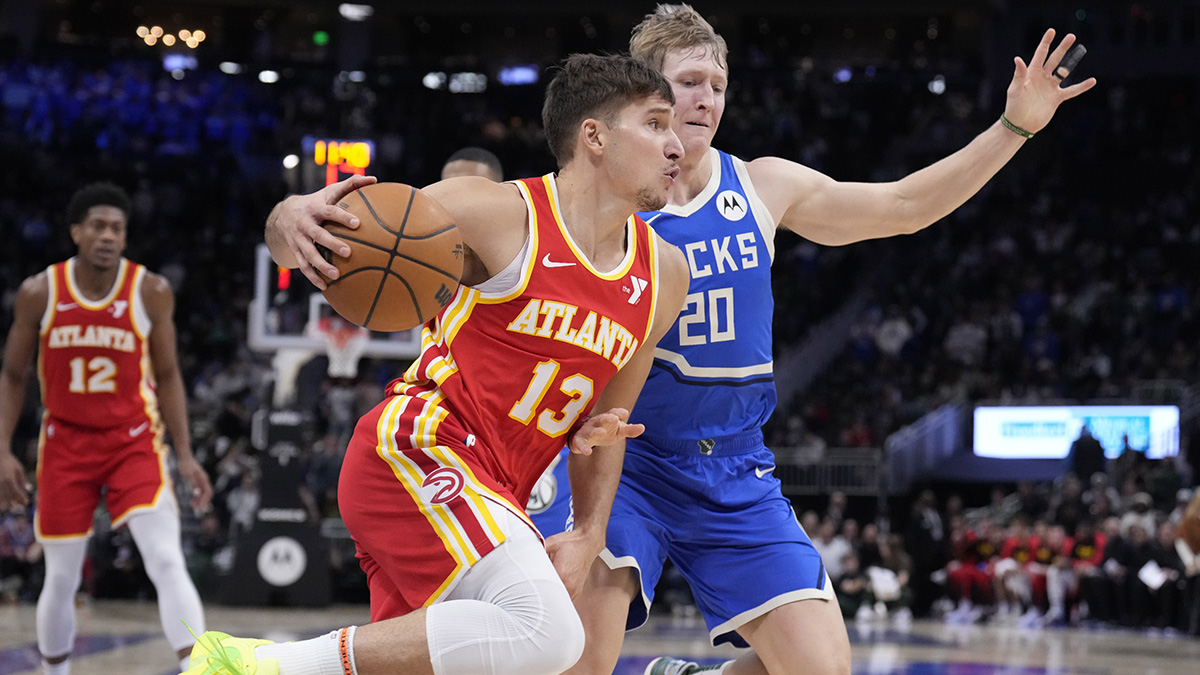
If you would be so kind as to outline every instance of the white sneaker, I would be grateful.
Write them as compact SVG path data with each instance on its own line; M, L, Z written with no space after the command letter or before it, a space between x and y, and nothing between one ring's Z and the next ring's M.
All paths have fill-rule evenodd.
M895 627L901 629L907 629L911 627L912 621L912 613L910 609L906 607L902 607L893 614L892 620Z
M871 621L876 617L872 609L869 605L864 604L857 609L855 616L855 621L858 623L866 623Z
M701 666L695 662L669 657L658 657L648 664L643 675L695 675L699 673L710 673L721 670L729 661L713 665Z
M650 662L645 669L644 675L686 675L699 667L697 663L669 657L658 657Z

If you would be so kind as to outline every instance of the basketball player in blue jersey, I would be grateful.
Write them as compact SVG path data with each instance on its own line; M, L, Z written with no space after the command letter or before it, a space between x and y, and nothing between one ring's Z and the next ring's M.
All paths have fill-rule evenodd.
M799 164L770 156L746 163L710 146L723 112L728 77L725 42L700 15L687 5L661 5L634 30L630 52L667 76L676 96L674 126L686 150L667 208L646 218L661 236L684 251L693 278L678 322L658 344L652 371L633 412L633 421L645 425L645 433L629 442L604 549L576 603L588 637L584 655L571 672L609 675L617 662L625 630L644 623L665 558L669 556L690 583L714 644L726 642L754 648L739 659L705 669L677 659L656 658L646 675L689 675L698 670L724 671L728 675L769 674L844 675L850 672L850 651L845 627L825 568L772 474L774 455L764 445L760 428L775 408L771 331L773 307L769 273L775 230L783 227L822 245L836 245L918 231L944 217L978 191L1020 148L1031 135L1045 127L1061 102L1094 87L1095 79L1062 88L1060 64L1075 38L1068 34L1050 54L1054 33L1047 31L1028 66L1017 57L1003 117L960 151L895 183L840 183Z

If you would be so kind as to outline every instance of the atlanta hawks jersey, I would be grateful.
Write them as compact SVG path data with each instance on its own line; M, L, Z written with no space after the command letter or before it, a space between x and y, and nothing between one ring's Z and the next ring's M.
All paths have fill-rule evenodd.
M74 284L75 262L73 258L47 267L49 283L48 303L41 322L38 368L44 407L51 418L81 427L104 428L148 422L154 427L157 420L157 407L147 339L152 325L141 298L141 285L146 273L145 266L122 259L116 281L108 295L100 300L88 300Z
M686 256L692 280L679 318L658 343L653 367L630 421L647 425L643 438L699 441L730 436L760 429L775 408L776 392L773 378L771 265L774 253L774 221L754 191L742 160L711 148L712 177L702 192L686 206L669 206L656 213L644 214L651 227L666 241L679 247Z
M655 235L639 217L631 216L626 225L627 254L615 270L598 271L573 241L560 216L553 174L516 181L529 211L529 247L518 282L506 292L491 293L461 285L451 303L422 330L423 352L402 379L389 385L390 393L421 397L438 407L416 423L415 447L449 444L482 482L522 512L538 478L562 447L572 429L591 412L596 396L647 340L655 313L659 262ZM443 438L436 426L449 413L469 432L467 438Z

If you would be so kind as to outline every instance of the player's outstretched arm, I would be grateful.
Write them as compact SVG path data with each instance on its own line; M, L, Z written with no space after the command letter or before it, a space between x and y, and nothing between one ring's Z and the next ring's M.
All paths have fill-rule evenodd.
M574 598L582 589L592 563L604 548L607 525L622 469L626 438L635 437L644 430L644 426L625 424L652 365L655 345L673 324L682 306L689 282L689 273L682 252L659 239L660 277L652 328L646 341L627 364L613 377L597 399L595 410L606 411L584 421L569 440L572 451L567 459L573 506L574 529L547 539L547 551L566 587Z
M24 401L28 374L37 352L41 318L45 311L49 295L49 280L44 272L27 279L19 287L14 308L14 319L6 340L0 374L0 511L19 505L27 505L29 487L24 467L12 452L11 441Z
M346 179L310 194L290 196L277 204L268 216L265 228L265 240L276 263L286 268L298 268L319 290L325 290L326 284L317 273L318 268L330 279L337 279L337 269L323 258L317 249L317 245L336 251L342 257L350 256L349 247L322 227L324 221L334 221L351 228L358 228L358 219L335 205L347 195L359 188L376 182L375 177L353 175Z
M1008 88L1003 121L999 120L959 151L900 180L888 183L838 182L814 170L780 158L768 157L749 162L748 169L757 191L779 224L815 242L828 245L842 245L862 240L916 232L943 218L972 196L1013 157L1031 135L1046 127L1061 103L1091 89L1096 83L1094 77L1064 88L1058 71L1076 38L1070 33L1050 52L1055 33L1052 28L1045 33L1028 66L1017 56L1013 78Z
M195 459L192 452L187 417L186 393L177 358L176 331L173 316L175 303L173 292L163 276L148 273L143 283L142 297L151 322L151 330L148 339L151 364L155 376L158 405L172 440L180 475L192 486L191 508L198 510L206 508L212 496L212 488L206 472Z

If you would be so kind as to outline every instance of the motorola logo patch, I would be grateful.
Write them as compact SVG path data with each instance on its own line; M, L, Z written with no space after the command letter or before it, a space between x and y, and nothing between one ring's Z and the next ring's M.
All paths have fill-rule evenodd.
M307 558L303 546L291 537L279 536L266 541L257 554L257 567L260 574L265 581L273 586L284 587L292 585L301 578L307 566Z
M742 219L748 213L748 204L746 199L743 195L731 190L725 190L717 195L715 202L718 210L723 217L731 221L737 221Z

